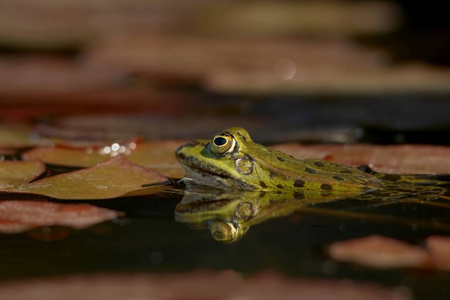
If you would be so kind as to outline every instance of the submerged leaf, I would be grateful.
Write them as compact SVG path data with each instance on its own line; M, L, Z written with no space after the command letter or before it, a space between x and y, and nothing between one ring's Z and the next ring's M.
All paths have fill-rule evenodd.
M106 299L110 300L123 299L213 299L256 299L260 300L277 299L317 299L350 300L362 299L366 300L391 299L402 300L413 299L412 295L407 288L384 287L379 285L357 281L333 279L290 278L271 272L259 273L251 275L243 276L236 272L229 271L193 271L186 273L161 273L157 274L145 273L111 274L99 274L62 276L51 278L39 278L4 282L0 283L0 293L3 299L13 299L17 300L40 299L52 300L61 299Z
M425 242L426 243L426 247L432 259L435 266L440 269L450 270L450 236L444 236L434 235L427 238Z
M371 236L333 243L328 249L328 253L333 259L341 261L351 262L370 267L382 269L404 267L417 267L426 265L429 261L429 256L425 250L417 246L410 245L401 241L382 236L373 235Z
M175 157L174 153L177 147L181 145L184 141L169 141L159 141L138 143L134 145L135 147L124 149L125 157L132 162L152 169L169 177L180 178L184 176L184 172ZM54 147L40 148L33 149L23 154L23 158L27 160L38 160L50 164L65 166L85 167L89 167L110 159L113 155L117 155L119 152L111 150L112 146L106 146L97 149L87 148Z
M40 162L34 162L12 161L0 161L0 190L14 188L31 181L40 175L45 171L45 165Z
M118 156L90 168L45 178L10 190L12 192L28 193L37 194L59 199L103 199L119 197L134 192L141 190L147 185L152 184L166 184L169 180L159 173L144 167L132 163L128 161L122 156Z
M118 217L119 213L109 209L101 208L88 204L65 204L42 201L8 200L6 201L0 201L0 232L7 233L17 233L43 226L53 226L58 225L63 226L67 226L78 229L82 229L107 220L113 219Z

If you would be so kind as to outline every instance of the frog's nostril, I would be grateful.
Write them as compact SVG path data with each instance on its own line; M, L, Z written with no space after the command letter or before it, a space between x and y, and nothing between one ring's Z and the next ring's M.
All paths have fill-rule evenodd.
M177 157L181 159L185 159L186 157L184 154L179 152L177 148L176 155Z

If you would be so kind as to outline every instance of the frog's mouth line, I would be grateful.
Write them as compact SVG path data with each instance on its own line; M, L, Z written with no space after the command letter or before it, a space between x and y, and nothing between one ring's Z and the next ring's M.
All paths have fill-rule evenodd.
M222 187L236 187L241 188L247 190L255 190L255 187L233 177L229 174L219 169L221 172L217 172L209 170L206 170L194 164L189 165L182 165L186 168L185 171L187 176L189 172L193 172L198 174L206 179L207 177L214 178L218 178L221 182ZM215 182L211 178L208 182ZM221 187L215 184L213 186ZM201 182L196 184L202 184Z
M217 173L213 171L207 170L206 170L195 165L192 165L188 167L190 168L190 169L202 174L207 175L215 176L220 177L224 179L234 179L227 173Z

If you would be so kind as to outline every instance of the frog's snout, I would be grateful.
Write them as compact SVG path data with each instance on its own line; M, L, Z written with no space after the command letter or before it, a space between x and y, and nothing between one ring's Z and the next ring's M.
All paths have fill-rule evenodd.
M186 158L185 154L183 152L183 148L188 144L184 144L180 146L176 149L175 154L176 157L178 161L183 160Z
M192 151L193 148L199 145L200 145L204 146L204 142L203 144L200 140L194 140L190 142L189 142L178 147L175 152L175 155L178 160L178 161L183 160L185 160L187 156L190 156L189 152Z

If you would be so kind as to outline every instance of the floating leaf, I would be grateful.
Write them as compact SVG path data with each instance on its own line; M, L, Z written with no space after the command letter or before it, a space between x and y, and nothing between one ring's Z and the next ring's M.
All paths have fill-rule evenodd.
M450 147L442 146L420 145L377 146L367 145L302 145L290 143L291 144L282 144L274 146L273 148L287 153L299 159L310 158L318 158L353 166L364 165L369 165L374 171L382 173L405 174L446 174L450 173Z
M121 156L117 156L107 161L90 168L45 178L10 190L12 192L29 193L43 195L59 199L103 199L119 197L142 190L146 185L159 184L166 184L169 180L159 173L144 167L131 163Z
M113 219L118 217L119 213L115 211L103 208L99 208L89 204L65 204L42 201L10 200L5 201L0 201L0 232L7 233L17 233L43 226L53 226L58 225L63 226L67 226L78 229L82 229L107 220Z
M450 174L450 147L442 146L420 145L400 145L398 146L382 146L376 147L371 159L368 164L373 170L382 173L424 174Z
M66 166L87 167L93 166L109 159L113 156L118 154L123 153L128 160L134 163L150 168L163 174L169 177L180 178L184 176L184 172L175 157L174 153L177 147L186 141L169 141L161 141L137 143L132 148L128 145L111 145L96 149L90 148L83 149L77 148L59 147L37 148L24 153L23 158L27 160L38 160L50 164ZM123 151L119 152L122 146Z
M31 181L37 177L45 171L45 165L40 162L34 162L12 161L0 161L0 190L10 189Z
M54 144L50 140L33 138L33 134L30 128L23 126L12 126L8 127L3 125L0 129L0 149L22 148L34 146L42 146Z
M386 237L375 235L372 236L333 243L328 249L328 253L333 259L341 261L351 262L370 267L382 269L404 267L417 267L426 265L429 261L429 256L425 250L417 246L410 245L401 241Z

